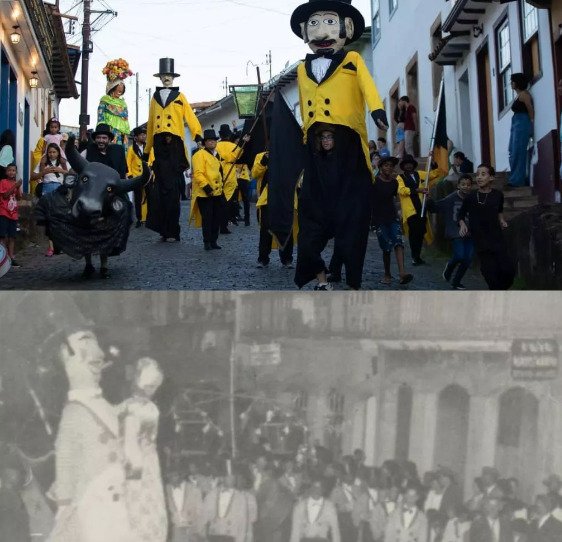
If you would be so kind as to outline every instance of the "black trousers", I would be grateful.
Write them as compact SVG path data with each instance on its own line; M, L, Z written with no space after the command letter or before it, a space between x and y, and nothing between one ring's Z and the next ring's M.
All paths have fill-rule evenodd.
M516 274L516 267L512 258L504 248L496 250L479 251L478 256L480 260L480 266L481 272L490 290L508 290L513 284Z
M144 189L142 185L136 187L133 192L134 196L134 204L136 220L140 222L142 219L142 205L144 193Z
M203 239L204 243L213 243L217 241L221 224L224 205L224 196L213 196L209 197L197 197L197 203L202 216L202 225Z
M221 223L220 227L221 231L228 229L229 222L236 222L237 209L237 205L236 192L229 201L222 195L223 203L222 214L221 219Z
M422 218L419 214L410 216L407 220L409 231L409 241L412 259L417 260L421 258L421 252L426 231L426 218Z
M260 207L260 228L259 251L258 261L263 264L268 264L270 261L270 256L273 238L269 231L270 226L269 219L268 205ZM292 233L284 249L279 250L280 259L282 264L290 264L293 260L293 248L294 242Z
M249 190L249 186L250 182L246 180L239 179L238 182L239 192L241 196L243 204L244 214L244 221L246 225L250 225L250 205Z

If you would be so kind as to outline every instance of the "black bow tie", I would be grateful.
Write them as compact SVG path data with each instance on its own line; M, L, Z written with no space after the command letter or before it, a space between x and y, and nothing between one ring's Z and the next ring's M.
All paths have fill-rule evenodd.
M156 91L159 92L162 90L179 91L179 87L156 87Z

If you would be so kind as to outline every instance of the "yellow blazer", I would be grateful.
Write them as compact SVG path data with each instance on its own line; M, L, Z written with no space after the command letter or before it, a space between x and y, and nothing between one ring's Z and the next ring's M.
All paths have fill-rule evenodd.
M362 144L366 162L370 172L372 169L368 146L368 140L365 116L365 103L371 112L384 108L380 95L371 75L364 61L359 53L352 51L347 53L342 62L329 77L320 83L308 76L305 61L298 66L298 80L301 116L303 120L304 140L306 144L309 127L316 123L324 123L347 126L359 134Z
M224 186L223 190L227 201L230 201L234 194L238 186L237 181L236 168L235 164L241 153L241 149L234 143L227 141L219 141L217 144L217 150L222 160L223 166Z
M145 146L145 153L150 153L153 147L154 139L154 135L166 132L179 136L183 141L185 138L185 125L187 125L191 133L193 140L198 135L202 137L203 131L200 123L186 97L180 92L172 90L166 105L160 104L160 99L153 96L150 103L149 116L147 128L147 138Z
M239 180L249 181L251 180L251 176L249 167L245 164L237 164L236 169L237 175Z
M404 233L408 236L409 230L407 219L417 213L411 199L411 191L405 184L405 182L402 173L397 176L398 186L398 192L402 215L402 220ZM435 169L430 172L429 181L428 185L430 189L436 182L436 180L443 176L443 172L439 169ZM426 233L424 238L427 244L431 244L433 241L433 234L429 218L429 214L426 214L426 218L427 222L426 227ZM426 171L419 170L418 172L421 182L425 182L427 175Z
M196 227L202 227L202 217L197 202L197 198L207 198L208 196L203 188L208 185L213 189L212 196L219 196L223 194L223 166L219 155L215 156L204 148L196 152L192 158L192 189L190 223L194 222Z
M143 163L141 159L134 150L133 145L129 145L126 155L127 173L128 178L139 177L143 172ZM144 188L143 191L141 212L141 221L146 221L147 213L147 202L144 196ZM149 165L152 165L154 158L154 153L152 148L149 158Z
M252 177L257 180L259 197L256 206L258 212L258 216L261 224L261 215L260 208L268 205L268 186L265 186L261 191L261 185L268 167L261 164L261 160L265 153L261 153L256 156L252 169ZM294 202L293 227L292 229L293 233L293 240L295 244L298 237L299 228L298 223L298 197L295 189ZM279 249L279 244L274 236L272 243L272 249Z

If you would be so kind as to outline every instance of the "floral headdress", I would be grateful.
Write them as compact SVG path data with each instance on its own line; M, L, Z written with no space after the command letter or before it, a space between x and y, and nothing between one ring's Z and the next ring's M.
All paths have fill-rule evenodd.
M130 69L127 61L121 58L108 62L102 71L102 73L106 76L107 80L106 93L109 93L114 88L128 77L133 75L133 73Z

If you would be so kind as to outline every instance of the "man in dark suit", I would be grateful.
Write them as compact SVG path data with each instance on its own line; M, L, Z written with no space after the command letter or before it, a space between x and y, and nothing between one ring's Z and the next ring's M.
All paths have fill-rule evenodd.
M471 525L469 532L469 542L514 542L513 530L509 519L500 515L503 507L503 501L498 497L492 494L491 496L485 496L483 503L483 515L476 518Z
M456 510L462 503L462 496L460 488L456 482L455 475L452 470L446 467L440 467L438 474L438 483L443 489L443 495L439 512L446 514L448 510L454 509Z
M552 513L556 506L554 500L551 495L538 495L535 502L536 508L536 518L531 525L529 542L557 542L562 541L562 523L553 517Z

